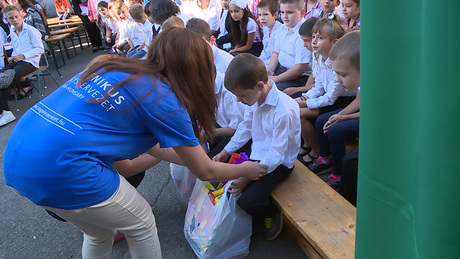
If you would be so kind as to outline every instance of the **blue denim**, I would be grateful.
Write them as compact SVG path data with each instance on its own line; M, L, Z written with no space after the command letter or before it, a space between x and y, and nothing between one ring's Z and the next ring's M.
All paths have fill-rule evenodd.
M341 175L342 171L342 161L346 153L346 144L355 140L359 137L359 119L347 120L333 124L328 130L327 134L323 134L323 127L324 125L332 115L336 114L343 109L339 109L331 112L325 113L319 116L316 121L316 134L320 151L320 156L323 157L332 156L332 173L337 176Z

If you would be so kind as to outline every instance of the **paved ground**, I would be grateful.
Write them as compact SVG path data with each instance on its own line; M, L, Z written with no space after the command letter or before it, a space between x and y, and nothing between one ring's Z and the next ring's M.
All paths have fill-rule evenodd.
M14 193L5 185L2 166L0 173L0 258L19 258L81 258L81 251L82 235L80 231L69 224L57 221L46 214L44 210L36 206L26 199ZM139 191L150 203L156 218L163 258L197 258L185 239L182 231L184 222L185 210L178 202L177 195L169 173L169 165L164 162L147 171L144 181L139 186ZM253 233L248 258L307 258L285 231L274 241L264 241L261 222L253 222ZM78 56L67 61L66 65L60 69L63 78L56 77L61 84L83 69L94 56L102 53L93 54L89 48L84 50L78 49ZM15 101L10 101L10 105L18 119L31 106L38 101L38 95L35 91L32 98L19 101L20 112L15 112ZM3 153L9 136L16 123L12 123L0 128L0 162L3 166ZM113 251L113 258L130 258L126 241L114 244ZM45 91L45 96L51 93L56 87L48 76L46 80L48 87ZM31 134L40 129L29 129ZM17 163L21 163L21 157L16 157ZM46 153L46 146L42 149ZM53 74L57 76L53 68Z

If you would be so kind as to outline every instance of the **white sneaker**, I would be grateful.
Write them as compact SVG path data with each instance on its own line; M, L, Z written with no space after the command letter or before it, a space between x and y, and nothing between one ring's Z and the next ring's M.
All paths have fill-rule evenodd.
M6 111L4 110L1 117L0 118L0 126L4 126L5 125L16 120L16 118L11 111Z

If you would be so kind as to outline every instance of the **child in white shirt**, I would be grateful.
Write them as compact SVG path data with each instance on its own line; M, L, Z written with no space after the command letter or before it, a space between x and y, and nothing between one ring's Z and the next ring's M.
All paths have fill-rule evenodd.
M214 59L214 63L216 67L215 92L217 101L216 118L217 128L216 128L214 137L210 142L208 154L211 158L221 151L228 142L235 132L239 124L243 119L244 109L244 105L238 102L235 96L224 87L224 75L228 66L232 60L233 56L215 46L215 38L211 33L210 27L204 20L196 18L192 18L187 23L186 27L200 35L212 48Z
M299 107L293 99L278 90L274 82L268 79L265 65L262 60L255 56L244 53L235 57L229 66L225 78L225 87L235 95L237 100L247 105L244 116L244 120L239 125L232 139L222 151L212 159L216 161L226 161L232 153L241 147L252 138L250 159L259 161L269 167L268 174L256 181L252 181L244 177L239 178L233 182L229 191L236 196L241 195L236 203L249 214L263 216L265 223L265 229L264 234L266 239L271 240L278 236L282 228L282 214L271 201L271 193L276 184L288 177L293 169L300 145L300 128Z
M277 22L279 6L277 0L262 0L257 7L259 16L258 19L260 23L263 27L263 49L259 57L263 60L267 67L271 57L274 51L274 47L275 41L278 35L282 25L278 20Z
M119 30L117 42L114 47L119 54L126 55L133 50L135 54L136 49L144 41L142 29L142 24L137 23L130 17L128 8L127 7L122 0L117 0L112 3L113 7L117 13L121 21L118 24Z
M303 0L281 0L280 6L281 14L284 24L275 42L275 50L271 58L267 68L267 72L271 79L277 83L277 87L282 91L289 87L297 87L304 86L311 72L310 64L311 62L311 56L310 51L305 48L302 40L298 32L300 27L304 21L303 17L305 12ZM300 92L290 96L294 98L300 96Z
M148 48L152 40L152 23L149 22L147 18L148 18L147 14L144 12L144 8L143 6L139 4L134 4L130 9L130 14L134 21L139 24L142 24L143 35L144 41L135 49L135 53L133 50L132 52L127 54L127 57L133 58L137 58L139 59L144 57L148 50Z
M42 37L41 33L35 28L23 22L23 17L19 9L15 6L11 5L6 5L2 11L6 19L11 25L10 34L13 51L11 55L8 59L8 64L1 70L0 75L1 80L0 89L0 126L3 126L15 120L15 118L8 105L8 100L10 93L11 87L17 83L20 78L36 70L39 66L39 61L41 56L44 52ZM28 90L23 94L29 94Z
M319 156L319 148L317 140L315 128L311 121L316 118L321 114L347 106L354 98L357 92L346 92L336 80L336 73L332 68L330 63L329 54L331 48L339 38L346 34L345 28L341 25L342 21L338 16L330 14L334 17L323 18L318 21L313 28L312 43L312 50L317 54L316 58L319 59L318 73L315 77L314 87L300 97L296 99L301 109L300 113L302 125L302 135L304 142L303 150L311 149L306 155L299 157L300 161L307 166Z
M118 31L118 17L113 17L109 11L109 5L108 3L104 1L100 1L97 6L97 9L101 19L102 23L101 27L106 30L105 31L105 40L106 48L103 50L106 52L110 51L115 43L117 37Z

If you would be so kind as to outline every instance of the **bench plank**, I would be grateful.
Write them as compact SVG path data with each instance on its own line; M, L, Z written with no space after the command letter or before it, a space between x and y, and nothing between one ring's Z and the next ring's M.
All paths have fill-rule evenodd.
M345 259L354 258L356 222L356 208L330 187L320 178L297 160L295 167L290 176L284 181L278 184L272 193L273 200L284 214L286 218L311 246L323 258L341 258ZM301 248L305 251L303 242L299 242L299 238L295 238Z

